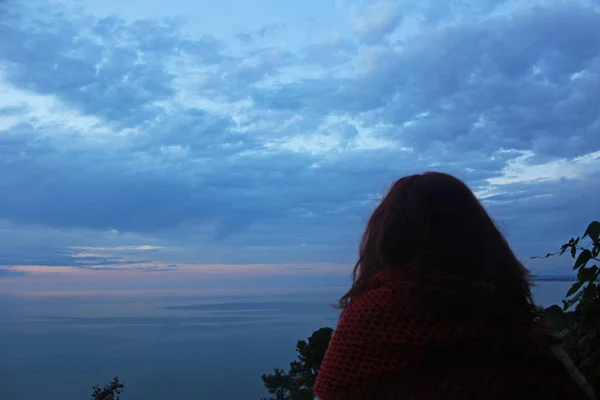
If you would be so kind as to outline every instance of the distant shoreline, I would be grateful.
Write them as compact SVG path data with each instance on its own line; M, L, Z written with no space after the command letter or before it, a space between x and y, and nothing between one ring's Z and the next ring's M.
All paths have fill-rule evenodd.
M568 282L577 281L577 277L575 276L533 276L532 279L534 282L537 281L551 281Z

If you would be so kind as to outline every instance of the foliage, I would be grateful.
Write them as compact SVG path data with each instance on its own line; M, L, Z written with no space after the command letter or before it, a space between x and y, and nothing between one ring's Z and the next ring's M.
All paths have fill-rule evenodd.
M557 255L569 254L574 260L573 270L577 272L577 280L566 294L563 306L564 311L572 310L572 321L567 329L559 333L563 340L563 346L597 393L600 391L600 270L598 266L600 249L600 222L594 221L589 224L582 237L571 238L568 243L563 244L559 252L546 254L545 258ZM583 245L585 241L587 245Z
M326 351L330 342L333 330L330 328L321 328L311 334L307 341L301 340L297 342L296 350L298 354L298 359L290 363L290 370L286 373L282 368L275 368L274 373L270 374L264 374L262 378L264 385L272 396L265 400L311 400L314 398L313 387Z
M120 395L124 388L124 384L120 382L118 376L115 376L112 381L104 386L104 389L97 385L93 387L94 393L93 391L92 398L95 400L120 400Z

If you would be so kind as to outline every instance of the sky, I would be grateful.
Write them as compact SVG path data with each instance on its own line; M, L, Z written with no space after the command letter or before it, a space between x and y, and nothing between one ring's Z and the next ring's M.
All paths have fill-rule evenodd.
M571 261L565 258L532 263L527 257L553 251L568 238L581 234L591 219L597 219L600 169L600 1L507 1L309 0L301 2L266 0L191 1L129 0L0 0L0 291L109 288L188 288L199 281L211 288L219 278L241 287L268 281L273 285L333 284L335 276L347 278L357 254L357 244L369 214L395 178L432 169L452 173L468 183L498 223L519 257L536 272L569 272Z

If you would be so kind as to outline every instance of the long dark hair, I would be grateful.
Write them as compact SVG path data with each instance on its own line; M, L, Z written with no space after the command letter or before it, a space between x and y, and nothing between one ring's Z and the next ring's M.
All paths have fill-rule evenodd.
M429 172L404 177L396 181L370 218L361 241L358 261L353 272L353 286L340 300L340 306L344 308L351 304L353 299L370 289L373 279L383 272L410 268L424 274L441 274L447 276L464 278L491 284L503 299L512 306L526 312L534 313L536 309L531 294L528 271L516 257L504 237L477 198L465 183L450 175L438 172Z

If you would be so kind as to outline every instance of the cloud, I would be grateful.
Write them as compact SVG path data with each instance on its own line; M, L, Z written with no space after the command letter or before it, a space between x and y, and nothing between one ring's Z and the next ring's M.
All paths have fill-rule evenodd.
M168 266L190 263L353 262L360 232L377 199L399 175L441 168L466 180L483 199L523 256L548 252L569 232L577 231L593 213L598 178L600 69L600 12L582 2L482 3L452 2L446 8L427 1L413 6L405 2L373 1L355 9L349 21L346 13L304 34L305 25L285 24L285 32L297 32L293 43L276 37L283 27L262 20L227 35L188 30L180 19L131 19L97 16L83 8L9 5L0 22L0 76L0 222L2 265L97 266L156 261Z
M105 265L89 265L79 266L79 268L87 269L95 271L129 271L152 272L161 272L176 271L178 270L178 266L174 264L164 266L160 265L138 266L140 267L130 265L126 266L121 266L110 264L109 266Z
M400 5L398 2L390 0L370 0L368 5L362 8L351 7L351 20L357 35L360 39L369 42L379 42L383 36L387 35L393 32L399 23L402 17Z
M308 64L316 64L328 68L338 66L350 62L358 49L357 45L350 40L337 37L333 37L321 43L311 44L303 49L304 57L304 62Z
M219 56L220 44L210 37L191 40L179 35L175 25L166 21L138 21L130 23L116 17L95 19L87 15L76 14L50 4L39 9L22 7L16 7L15 12L4 16L0 31L0 35L4 38L0 50L4 73L14 85L43 94L51 94L84 113L96 115L116 124L130 126L152 117L161 110L152 104L175 94L170 86L173 76L168 72L169 63L178 57L185 57L204 64L217 64L224 60Z
M236 34L237 39L244 44L251 44L254 40L251 34L249 33L244 32Z
M1 268L0 269L0 279L6 278L9 277L14 277L27 275L24 273L19 271L15 271L11 269Z
M372 113L395 126L394 136L421 152L438 141L462 149L477 149L482 146L490 152L500 148L535 149L538 155L582 155L590 146L597 148L597 109L593 99L600 91L598 84L599 58L598 33L595 27L600 21L600 15L573 3L557 6L516 11L509 19L506 15L490 16L486 19L434 29L426 29L396 45L366 50L360 62L360 74L354 78L335 81L306 80L259 93L257 99L270 107L290 109L300 108L306 112ZM558 37L556 26L564 27L569 33Z
M284 23L270 23L265 25L264 25L258 29L256 29L249 31L244 31L236 33L235 36L242 44L247 45L252 44L257 41L263 40L269 36L275 34L279 32L286 27Z

